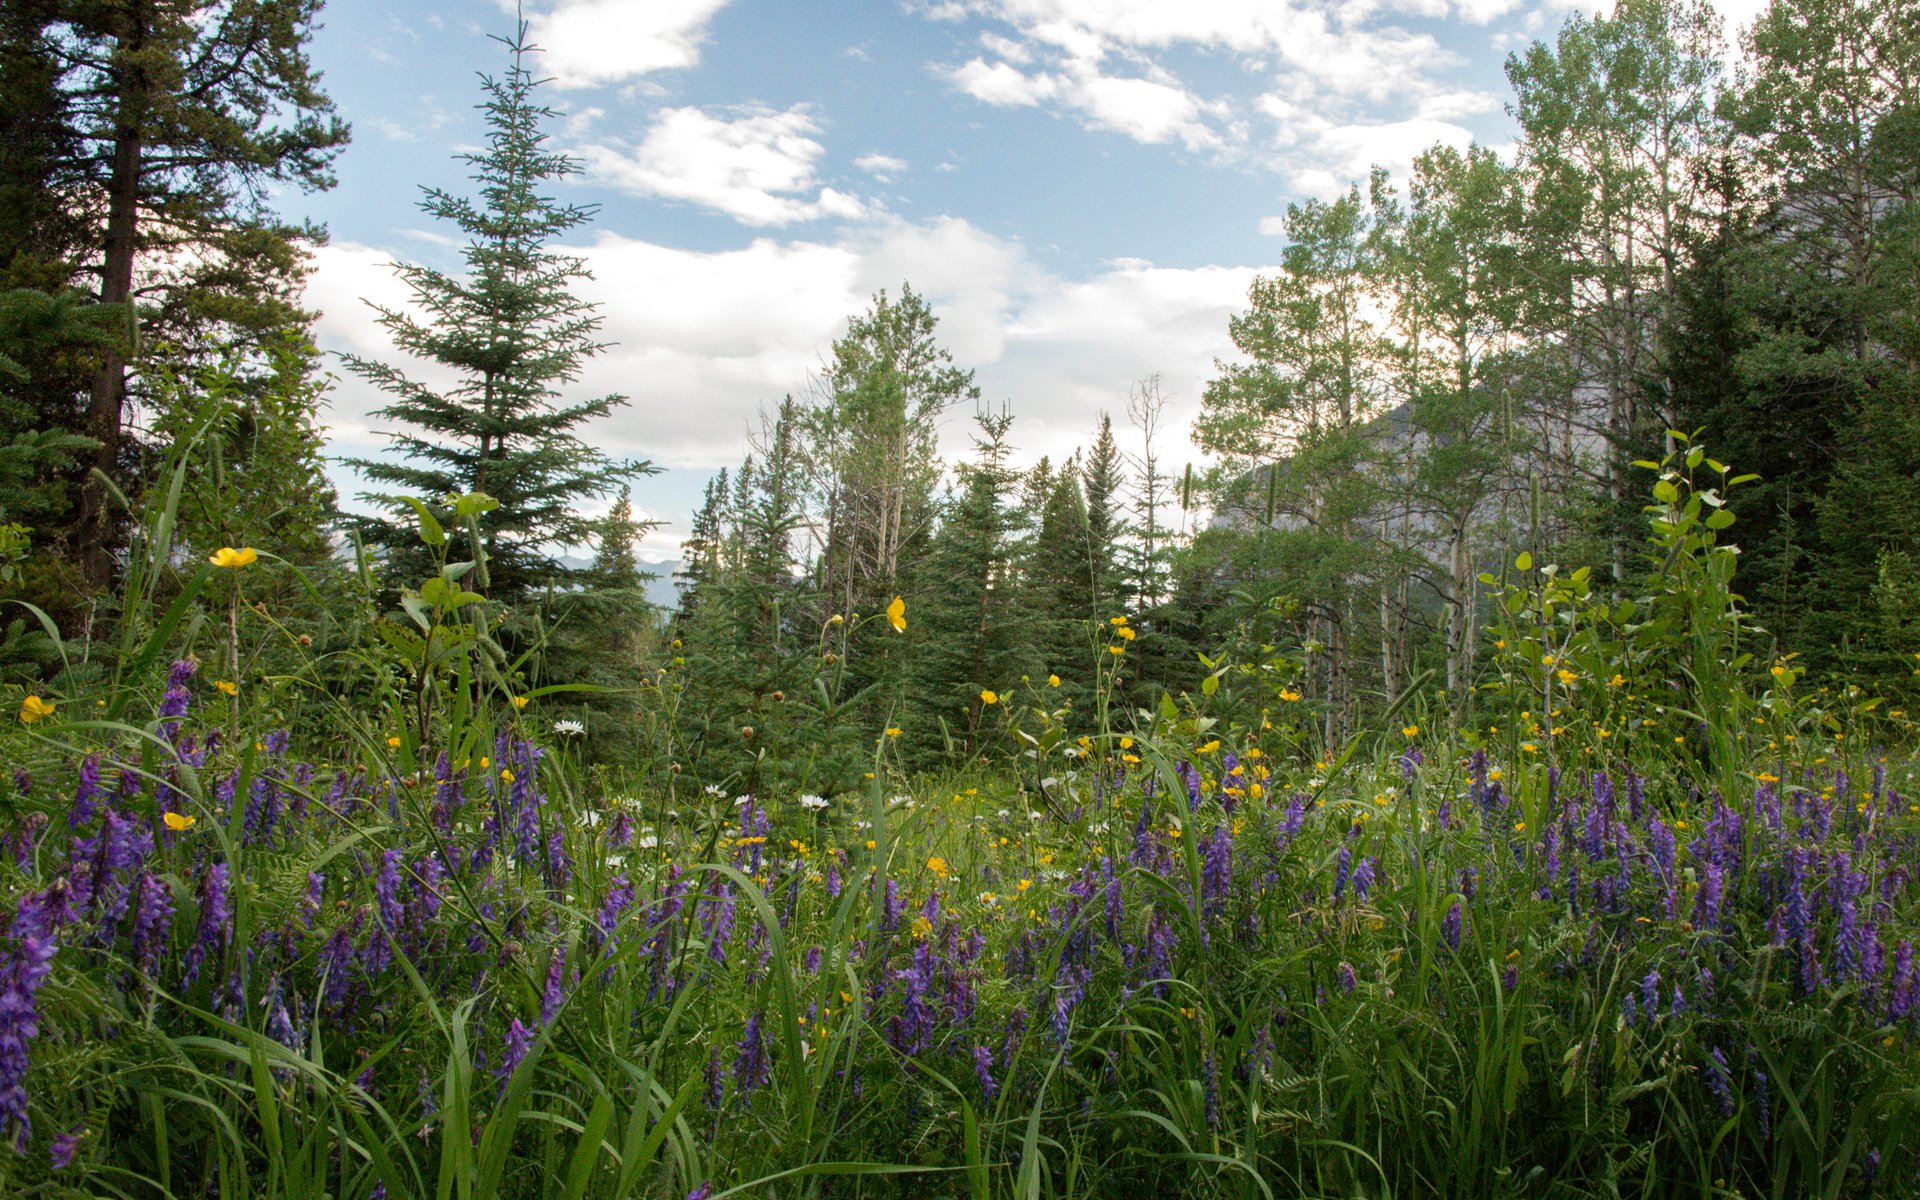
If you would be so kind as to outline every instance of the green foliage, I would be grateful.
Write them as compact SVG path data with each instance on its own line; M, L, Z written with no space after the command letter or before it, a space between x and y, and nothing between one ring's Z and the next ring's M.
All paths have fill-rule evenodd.
M426 496L445 517L444 497L482 491L502 501L482 523L489 566L488 593L512 603L544 586L577 584L583 573L560 562L555 547L586 543L591 532L579 504L614 492L622 481L653 470L647 463L615 462L580 436L580 426L626 402L618 395L564 403L557 397L602 346L593 340L601 321L593 305L569 289L588 274L582 260L550 249L551 240L585 224L593 210L552 201L540 189L577 171L571 159L547 148L544 126L555 114L532 100L537 83L526 63L525 27L508 45L512 63L504 79L484 78L488 135L485 151L466 155L481 195L479 203L430 188L421 209L466 235L462 277L414 263L397 267L419 313L380 308L380 320L400 351L453 370L457 382L442 392L417 381L399 367L351 355L344 362L393 398L377 415L404 427L391 435L400 458L353 461L365 478L400 490L367 495L393 515L369 528L372 539L389 550L401 578L417 575L420 562L408 529L406 496Z

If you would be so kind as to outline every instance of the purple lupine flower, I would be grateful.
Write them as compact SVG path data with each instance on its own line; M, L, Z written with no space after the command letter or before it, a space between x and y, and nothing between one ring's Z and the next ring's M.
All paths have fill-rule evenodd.
M882 932L895 932L900 929L903 910L900 901L897 881L888 878L884 885L884 894L881 927Z
M1399 758L1399 765L1404 781L1411 783L1416 775L1417 769L1424 761L1424 755L1418 747L1409 745Z
M1641 982L1641 1006L1651 1021L1656 1014L1659 1004L1659 989L1661 978L1658 968L1650 970Z
M1203 899L1216 911L1232 887L1232 850L1231 831L1224 821L1201 843L1200 852L1202 861L1201 882Z
M1676 1018L1687 1012L1687 1006L1681 986L1677 981L1674 986L1670 1012Z
M1298 833L1305 822L1307 798L1304 793L1295 793L1291 798L1282 823L1279 840L1279 848L1284 849Z
M69 826L73 829L78 829L89 822L97 811L98 801L107 793L101 784L101 756L94 752L84 759L79 769L75 798L69 811Z
M1351 852L1347 844L1343 842L1336 855L1336 870L1333 891L1333 900L1337 904L1341 901L1350 879L1351 869Z
M30 872L34 852L39 835L50 824L46 813L34 811L22 817L10 839L10 853L17 867L23 872Z
M76 1125L66 1132L56 1136L51 1144L49 1152L49 1162L52 1170L60 1171L70 1167L75 1157L80 1141L86 1131L84 1125Z
M1706 1085L1713 1096L1723 1116L1730 1117L1734 1114L1735 1106L1730 1075L1725 1055L1717 1046L1710 1051L1706 1075Z
M1364 856L1355 867L1351 881L1355 903L1364 902L1376 882L1378 873L1377 859L1373 856Z
M1338 964L1337 970L1339 986L1344 994L1351 995L1357 987L1357 976L1354 968L1348 963L1343 961Z
M829 898L837 900L841 894L842 880L837 859L828 863L824 875L824 886Z
M1719 927L1724 896L1724 883L1725 873L1717 863L1708 863L1705 868L1695 906L1694 923L1697 929L1711 931Z
M0 1137L11 1128L16 1149L24 1149L31 1132L25 1083L29 1062L29 1048L40 1029L36 995L50 973L57 946L49 934L27 933L0 969Z
M142 876L136 889L131 936L131 951L135 966L149 977L157 973L160 957L170 944L175 910L170 886L166 880L147 871Z
M564 987L565 965L565 954L564 947L556 950L550 959L543 992L540 1014L541 1025L551 1025L567 998Z
M1209 1130L1217 1131L1220 1126L1220 1105L1218 1071L1214 1054L1210 1049L1203 1058L1202 1067L1203 1090L1205 1119Z
M709 1182L704 1182L690 1190L685 1200L711 1200L713 1193L713 1184Z
M556 823L547 840L545 862L548 886L556 891L564 891L571 883L571 860L566 844L563 827Z
M621 806L617 810L608 830L609 844L620 849L630 845L634 838L635 826L631 816L625 807Z
M515 1016L511 1021L505 1036L502 1060L495 1073L500 1083L501 1092L505 1090L510 1080L524 1060L532 1045L533 1033Z
M1626 1027L1631 1028L1637 1023L1638 1015L1638 1007L1633 993L1629 991L1622 994L1622 1018Z
M810 946L804 955L803 970L808 974L817 974L820 968L822 960L822 949L818 946Z
M381 920L390 931L398 931L404 926L405 906L400 894L402 885L401 870L403 855L399 849L388 849L382 853L382 865L375 882L377 910Z
M758 1088L770 1084L772 1079L770 1063L761 1028L761 1013L757 1010L749 1015L733 1066L734 1085L743 1100Z
M723 881L719 886L718 895L714 902L706 906L705 925L708 941L709 957L715 962L724 965L727 960L728 944L732 937L735 923L735 900L729 883Z
M1451 951L1458 952L1465 930L1465 921L1461 902L1456 900L1451 905L1442 922L1442 937Z
M990 1073L995 1063L992 1053L984 1046L976 1045L973 1050L973 1060L977 1078L979 1082L984 1100L989 1103L993 1101L1001 1089Z
M353 946L353 932L349 924L343 924L335 929L321 949L320 957L326 980L325 1002L330 1009L339 1010L346 1001L354 967L358 961ZM358 925L360 917L356 916L353 925Z
M300 910L304 927L311 931L322 905L326 880L323 874L311 871L307 877L307 886L300 905Z
M1512 993L1517 987L1519 975L1517 965L1509 964L1504 969L1502 979L1502 988L1505 993Z
M195 945L189 950L185 964L184 982L191 983L197 980L201 967L209 953L224 954L231 942L233 913L229 885L230 867L225 861L211 863L204 873L198 890L199 912Z
M1886 1019L1889 1024L1903 1020L1915 1009L1916 995L1916 981L1914 943L1910 940L1903 940L1896 948L1892 970L1892 978L1886 1006Z

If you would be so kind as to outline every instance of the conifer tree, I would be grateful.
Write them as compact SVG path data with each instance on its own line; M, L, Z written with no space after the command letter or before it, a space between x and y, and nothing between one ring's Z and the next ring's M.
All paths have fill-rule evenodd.
M354 460L364 477L395 490L365 495L397 517L374 526L375 538L388 546L404 582L421 569L406 495L437 505L450 496L480 491L500 502L481 522L489 592L496 600L515 601L540 585L585 583L585 571L561 563L557 547L584 544L592 532L578 505L611 493L624 481L653 470L649 464L614 461L580 435L581 427L626 402L618 395L562 402L560 392L604 345L593 340L602 322L593 304L573 294L569 285L590 276L582 259L553 250L551 241L589 221L593 208L558 203L541 189L577 171L575 163L545 146L552 110L536 104L525 24L507 45L512 65L504 78L482 76L489 133L484 151L464 156L481 191L478 202L427 188L420 208L465 233L464 274L457 276L421 264L397 267L424 319L396 309L376 308L400 350L455 370L458 382L441 392L392 365L350 355L347 366L394 397L377 415L404 427L392 435L400 460Z
M1124 590L1119 578L1120 539L1125 531L1124 507L1125 463L1113 434L1111 416L1102 412L1099 427L1082 468L1088 546L1092 564L1093 597L1097 608L1119 610Z

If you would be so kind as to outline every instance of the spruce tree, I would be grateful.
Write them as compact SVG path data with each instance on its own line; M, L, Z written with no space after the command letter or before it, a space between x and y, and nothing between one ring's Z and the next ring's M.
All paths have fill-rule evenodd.
M541 188L578 170L567 156L547 149L543 125L555 114L532 101L537 82L526 64L532 49L524 23L508 46L512 62L505 78L482 76L489 133L484 151L464 156L481 191L478 202L427 188L420 208L468 235L462 276L418 264L397 267L425 320L403 311L377 307L380 319L402 351L455 370L458 381L443 392L410 377L397 367L350 355L347 366L394 397L377 415L405 427L391 436L402 459L353 461L368 480L395 490L364 495L397 517L372 527L375 539L388 545L401 582L412 582L427 561L419 555L407 495L438 505L450 496L481 491L500 503L480 520L491 596L510 603L540 586L586 584L588 572L560 562L557 548L589 541L589 523L576 506L615 491L624 480L653 471L651 464L615 461L580 436L579 427L625 403L618 394L564 403L559 394L604 345L594 340L601 323L595 305L573 294L569 285L590 276L583 260L551 249L550 242L589 221L593 208L558 203Z

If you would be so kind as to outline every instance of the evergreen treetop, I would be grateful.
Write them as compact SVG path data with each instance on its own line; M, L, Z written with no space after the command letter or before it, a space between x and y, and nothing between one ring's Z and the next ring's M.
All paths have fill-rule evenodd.
M612 493L625 481L654 470L649 463L615 461L579 436L578 428L627 402L617 394L564 403L559 395L605 345L594 339L602 321L594 304L571 291L573 282L591 277L583 259L551 249L552 240L588 222L594 208L559 203L540 188L579 169L567 156L547 149L543 125L554 111L534 103L526 25L504 40L513 62L505 78L482 76L489 133L484 151L464 156L479 191L478 201L427 188L420 208L468 235L461 276L416 263L397 266L421 315L375 306L395 343L404 352L455 370L457 382L439 390L391 365L349 355L347 366L394 397L377 415L405 427L392 435L396 459L352 461L369 480L392 489L363 495L400 518L374 526L374 536L401 557L413 548L412 521L403 497L411 495L436 503L451 495L483 491L501 503L481 520L493 596L509 601L544 583L579 583L586 573L559 561L558 547L588 542L592 529L579 504Z

